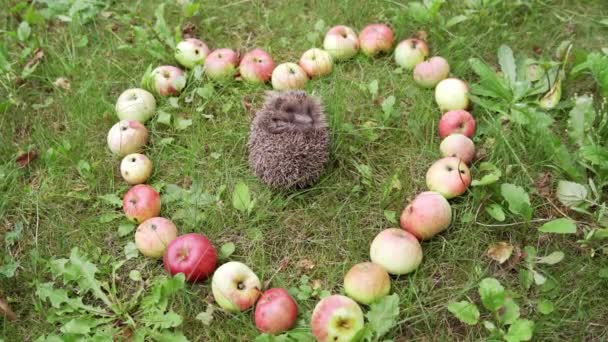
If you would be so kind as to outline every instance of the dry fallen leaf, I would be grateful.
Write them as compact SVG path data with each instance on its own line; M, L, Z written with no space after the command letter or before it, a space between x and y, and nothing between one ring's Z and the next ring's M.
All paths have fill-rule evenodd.
M61 88L65 90L70 90L71 88L71 84L69 80L67 78L63 77L58 77L53 83L53 85L59 88Z
M311 260L307 259L303 259L298 262L297 267L304 270L310 270L314 268L315 266L315 265Z
M513 250L513 245L507 242L499 242L490 246L487 252L487 256L496 261L500 264L502 264L510 258L512 254Z
M24 67L24 69L30 69L32 68L41 61L44 56L44 52L41 48L37 48L34 52L33 56L28 60Z
M5 317L12 321L14 321L18 318L17 317L8 304L1 298L0 299L0 314Z
M32 150L21 154L17 156L16 160L16 164L20 167L24 167L28 166L30 162L37 158L38 153L34 150Z
M419 30L421 31L417 31L414 35L415 38L425 41L427 40L428 36L427 32L423 30Z
M316 290L321 288L322 287L322 283L321 280L317 279L316 279L312 281L312 286L311 286L313 290Z

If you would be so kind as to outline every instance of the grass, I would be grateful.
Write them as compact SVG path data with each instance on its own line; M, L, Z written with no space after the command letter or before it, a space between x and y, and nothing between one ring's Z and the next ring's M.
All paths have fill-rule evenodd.
M425 189L424 175L429 165L439 157L436 125L440 114L434 105L433 92L416 87L408 72L398 73L390 55L372 59L361 56L337 65L331 75L308 83L305 89L323 99L332 129L332 161L317 186L293 193L275 193L257 181L248 168L246 149L249 121L269 86L251 86L236 82L213 85L215 93L209 100L194 96L191 103L184 102L193 89L207 82L191 81L176 110L162 99L158 106L174 114L186 113L194 125L182 131L150 122L151 141L145 152L156 165L151 183L177 184L186 188L195 181L211 194L226 186L220 202L196 208L199 220L176 220L181 232L203 232L218 246L229 241L237 245L231 259L249 264L264 281L274 274L285 257L290 264L273 278L273 287L295 287L303 273L322 282L321 288L340 293L343 274L354 264L368 259L369 243L381 229L396 226L385 218L385 209L399 213L410 198ZM140 1L109 6L110 18L98 16L88 24L48 22L33 27L32 36L46 54L37 70L23 84L8 83L7 96L18 102L0 116L0 230L4 235L17 222L24 222L24 237L9 252L21 263L14 278L0 278L1 296L8 298L20 320L1 324L6 341L28 341L58 329L45 322L45 308L34 295L35 284L49 279L43 260L66 256L74 246L120 258L130 237L117 236L118 220L100 224L99 216L117 211L98 200L98 195L123 194L127 189L118 172L119 161L107 151L105 133L116 121L113 102L124 89L136 86L149 64L175 63L169 50L161 61L147 53L146 41L136 40L131 25L141 26L151 35L157 1ZM542 236L520 225L501 227L480 226L470 219L493 191L476 187L466 195L451 201L455 215L450 230L423 244L424 262L414 274L394 278L392 290L400 295L400 323L390 336L400 340L480 340L487 335L482 326L470 327L458 322L446 309L447 302L475 296L478 280L492 275L512 290L526 316L536 321L535 340L596 341L608 339L607 281L596 275L607 263L605 255L592 258L569 237ZM534 50L548 58L563 39L575 39L578 48L596 49L606 43L607 29L596 22L608 15L604 1L530 1L531 7L504 6L475 15L475 19L447 29L437 24L423 25L409 19L404 5L394 1L297 1L283 2L203 2L201 14L191 19L196 33L212 47L232 47L243 51L260 46L271 52L277 62L294 61L309 47L322 45L320 35L313 45L306 37L320 18L328 25L344 23L359 29L370 22L389 22L400 40L419 30L427 30L433 53L449 59L453 74L471 82L476 79L467 62L471 56L495 63L496 49L504 43L531 56ZM487 159L506 171L505 180L531 189L537 217L560 216L529 180L548 172L557 180L560 176L538 137L525 137L523 132L497 124L490 113L474 111L479 127L475 143L487 152ZM524 291L515 271L497 266L484 256L488 246L498 241L535 245L542 254L561 249L567 256L562 263L546 268L557 286L549 292L557 310L546 317L533 311L540 290ZM194 318L210 301L210 282L188 286L186 293L178 298L176 311L184 317L183 331L191 340L212 341L252 340L257 334L250 312L234 315L218 314L208 328ZM231 205L232 188L238 181L245 181L257 203L251 216L240 214ZM139 269L145 278L164 273L160 262L139 258L129 261L129 268ZM379 122L382 99L396 96L395 115L386 125ZM15 30L21 19L4 9L0 10L0 34ZM34 148L42 156L21 170L13 162L19 152ZM167 5L167 21L171 27L185 21L178 5ZM566 97L590 87L583 79L566 85ZM453 2L440 12L447 18L463 13L464 5ZM62 90L51 86L56 77L68 77L72 90ZM306 316L316 304L316 298L298 303ZM162 215L170 218L177 213L177 205L164 205ZM23 48L10 39L10 56L16 59ZM380 85L375 99L366 88L373 79ZM355 165L368 165L372 177L360 175ZM310 260L315 266L308 271L297 266L301 260ZM120 285L127 292L132 284L124 273ZM51 100L46 108L34 109L29 105ZM90 172L77 168L81 160L90 164ZM83 35L89 39L85 47L75 47ZM493 223L482 210L478 221ZM57 152L54 158L44 154L50 147ZM174 138L171 144L159 144L162 138ZM566 114L558 113L557 122L565 120Z

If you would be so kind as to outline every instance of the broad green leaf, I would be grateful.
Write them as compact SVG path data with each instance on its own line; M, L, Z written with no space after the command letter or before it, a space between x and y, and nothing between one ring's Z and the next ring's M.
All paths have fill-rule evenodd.
M534 327L534 322L526 319L519 319L513 323L509 328L506 335L504 337L507 342L513 342L528 341L532 339Z
M600 269L599 273L598 274L600 278L608 279L608 267Z
M397 214L395 211L389 210L384 210L384 215L385 217L390 223L397 224L399 223L397 218Z
M546 277L539 272L535 270L531 270L533 276L534 282L537 285L543 285L547 281Z
M580 148L579 152L581 157L593 165L598 166L603 169L608 169L608 149L602 146L594 145L585 145Z
M588 191L586 186L578 183L568 181L560 180L558 183L556 194L558 198L561 203L570 208L576 207L580 205L584 202L588 195Z
M36 288L36 296L42 300L49 300L51 304L54 308L60 308L62 304L68 302L69 300L68 294L66 290L54 288L52 281L46 283L38 284Z
M520 309L519 307L512 298L507 298L502 309L499 313L499 318L502 323L507 325L512 324L520 317Z
M18 39L22 42L26 41L30 36L31 32L31 28L28 22L26 21L22 21L18 27L17 32Z
M484 320L482 323L485 328L489 331L491 332L495 332L497 328L496 329L496 325L492 322Z
M519 186L507 183L501 184L501 194L507 202L509 206L509 210L513 213L521 216L525 219L530 220L532 217L532 209L528 193L521 187Z
M137 270L131 270L129 274L129 278L134 281L141 281L142 279L141 273Z
M526 290L530 289L531 285L535 282L534 281L533 275L531 271L525 268L520 268L519 271L519 280L521 284Z
M562 89L561 76L553 85L549 91L540 99L539 103L539 107L543 109L549 110L555 108L561 99Z
M78 276L78 284L81 290L86 291L90 290L97 298L101 300L109 307L113 307L113 304L102 289L101 284L95 277L95 274L99 271L96 265L88 261L87 256L80 254L79 248L73 248L71 252L69 260L70 264L70 268L73 273Z
M506 45L501 45L498 50L498 59L501 69L512 88L514 87L516 80L516 67L515 60L512 49Z
M196 319L202 322L206 326L210 325L213 319L213 314L215 310L215 309L214 305L208 304L206 309L204 312L200 312L196 317Z
M372 80L368 85L368 89L374 98L377 96L378 92L379 85L378 80Z
M500 222L503 222L506 218L505 214L502 207L499 205L494 203L489 206L485 208L485 210L491 217Z
M109 213L105 213L100 215L99 218L99 222L102 223L108 223L119 218L123 217L123 213L111 212Z
M479 85L496 96L505 100L510 100L512 96L510 91L507 85L505 80L499 76L496 72L483 62L476 58L472 58L468 60L474 72L479 76L480 80Z
M139 253L139 252L135 243L131 242L130 242L126 244L124 248L124 253L127 260L129 260L138 257Z
M482 162L479 166L479 172L484 174L481 179L476 179L471 182L472 186L483 186L495 183L501 178L502 172L494 164L487 162Z
M118 195L114 194L105 194L107 195L102 195L98 196L98 198L114 207L122 207L122 201L120 197Z
M483 304L488 310L495 311L497 310L505 304L505 292L504 288L499 281L493 278L484 278L479 285L479 293L481 300Z
M570 219L565 218L556 219L551 221L544 224L537 229L541 232L547 233L566 234L572 234L576 233L577 229L576 224Z
M397 324L397 320L399 313L399 297L396 293L391 295L386 296L370 305L370 310L366 313L366 317L371 326L376 333L376 338L380 338L390 331Z
M7 278L11 278L14 277L15 273L19 266L19 263L7 257L4 262L6 262L4 264L0 266L0 274Z
M172 118L171 114L162 110L158 110L157 119L156 121L161 124L168 126L172 125L171 124L171 118Z
M537 263L553 265L558 263L563 260L564 256L565 256L563 252L559 251L556 251L544 257L538 257L536 261Z
M537 304L537 308L540 313L544 315L547 315L554 311L554 304L550 301L545 299L541 299Z
M60 329L61 332L65 334L70 334L85 335L92 331L90 330L97 326L96 320L87 316L75 318L69 321L64 325Z
M221 259L226 259L232 255L234 253L235 249L236 248L234 243L230 242L224 244L220 247L220 251L219 256Z
M475 304L467 301L462 301L458 302L453 302L447 305L448 310L458 319L462 322L469 325L473 325L477 324L480 316L480 313L478 309Z
M135 225L131 223L121 223L118 228L118 235L121 237L123 237L129 234L135 229Z
M15 223L12 230L5 233L5 244L8 248L9 247L13 245L18 241L21 239L23 228L23 223L19 221Z
M384 100L381 105L382 110L384 113L384 120L387 120L391 116L395 102L396 101L395 96L391 95Z
M174 127L178 130L184 130L191 126L193 122L192 119L187 119L183 117L177 116L174 121Z
M465 15L458 15L449 19L446 23L446 27L448 28L452 26L456 25L465 21L469 19L470 18Z
M577 97L575 101L575 105L571 110L569 114L568 127L568 133L573 142L580 146L583 145L587 133L593 126L595 120L596 114L593 104L593 98L588 95L582 95L584 96Z
M252 204L252 202L248 186L244 182L240 181L235 187L233 192L233 196L232 201L234 208L244 213L250 212L250 208Z
M170 29L167 24L164 18L164 14L165 4L161 3L156 9L154 13L156 20L154 27L156 33L162 40L166 44L173 49L175 46L175 42L172 34Z

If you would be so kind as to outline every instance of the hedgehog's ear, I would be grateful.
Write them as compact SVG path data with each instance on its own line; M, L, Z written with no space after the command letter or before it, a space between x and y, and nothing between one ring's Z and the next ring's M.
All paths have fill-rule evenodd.
M267 91L265 95L265 107L271 109L277 110L281 107L284 102L284 100L282 97L280 92L272 91Z

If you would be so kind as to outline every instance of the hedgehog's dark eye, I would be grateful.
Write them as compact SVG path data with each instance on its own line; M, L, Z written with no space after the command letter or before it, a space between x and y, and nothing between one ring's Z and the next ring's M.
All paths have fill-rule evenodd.
M309 107L307 107L306 113L310 116L312 116L312 109L309 105Z
M290 114L294 113L295 112L295 108L291 106L289 106L285 108L285 112L289 113Z

